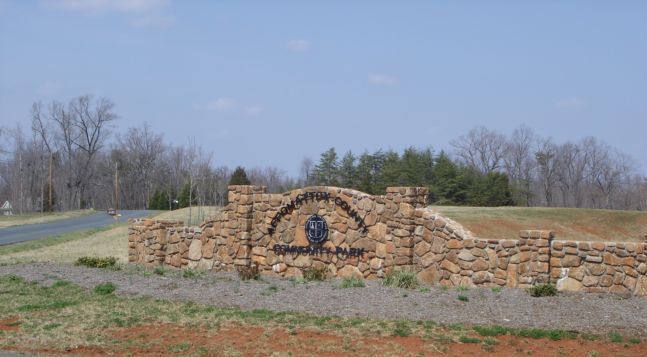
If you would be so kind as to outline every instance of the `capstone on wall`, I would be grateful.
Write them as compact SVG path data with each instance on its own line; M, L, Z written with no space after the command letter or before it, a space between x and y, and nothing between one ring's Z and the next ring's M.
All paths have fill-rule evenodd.
M182 222L144 219L132 220L129 229L129 261L136 263L218 271L231 271L243 266L257 265L262 273L291 277L301 275L309 268L325 270L329 277L380 278L394 270L407 269L415 271L421 281L446 285L528 287L535 283L556 282L559 290L647 294L645 243L584 242L556 241L552 232L537 230L521 231L518 239L487 240L475 238L460 225L427 208L427 188L389 187L385 196L372 196L358 191L334 187L310 187L281 194L268 194L263 186L229 186L229 204L199 227L183 227ZM304 225L315 214L326 220L329 231L325 240L319 244L309 242Z

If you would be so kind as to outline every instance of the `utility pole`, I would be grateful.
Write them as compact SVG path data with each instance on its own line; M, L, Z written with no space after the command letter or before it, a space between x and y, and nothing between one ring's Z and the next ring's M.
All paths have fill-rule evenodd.
M52 153L50 150L49 167L49 190L48 195L49 193L48 203L49 201L48 209L50 213L53 211L52 206L52 162L53 160Z
M23 177L22 158L22 149L19 153L19 162L20 182L20 190L19 194L20 206L20 215L24 214L23 213Z
M118 180L118 162L115 162L115 211L118 212L119 208L119 199Z

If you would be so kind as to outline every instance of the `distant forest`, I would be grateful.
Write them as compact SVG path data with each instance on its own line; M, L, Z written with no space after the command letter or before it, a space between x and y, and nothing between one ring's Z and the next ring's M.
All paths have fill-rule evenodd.
M387 186L424 186L430 189L429 203L440 205L502 206L508 205L647 210L647 178L639 174L632 158L592 136L574 142L555 143L552 139L539 137L529 127L521 126L509 136L480 126L451 141L451 147L444 150L411 147L401 152L390 150L356 153L329 148L315 161L310 158L301 160L299 177L292 177L277 167L231 168L214 165L213 155L194 143L178 146L166 142L161 133L155 133L148 124L128 129L124 134L116 135L111 131L117 121L113 101L84 94L68 102L34 103L31 110L31 122L26 132L19 124L14 128L0 128L0 204L7 200L11 201L15 212L27 212L107 207L168 209L196 205L221 205L225 203L229 183L264 185L272 192L282 192L298 187L313 185L327 185L349 187L372 194L383 194Z

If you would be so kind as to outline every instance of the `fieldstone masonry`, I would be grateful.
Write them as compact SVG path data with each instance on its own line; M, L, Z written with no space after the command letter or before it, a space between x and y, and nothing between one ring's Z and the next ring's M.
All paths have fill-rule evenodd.
M560 290L647 295L647 239L642 243L588 242L557 241L551 231L533 230L521 231L518 239L485 240L476 238L459 224L427 208L428 189L411 187L388 187L385 196L372 196L358 191L334 187L315 186L279 194L268 194L263 186L230 186L228 197L230 203L199 227L184 227L182 221L140 219L129 221L129 261L136 263L218 271L230 271L255 264L262 273L289 277L300 276L309 268L325 270L330 277L381 278L393 270L408 269L415 271L422 282L453 286L502 286L524 288L537 283L554 282ZM308 242L304 227L305 221L314 213L326 219L330 232L327 240L319 245Z

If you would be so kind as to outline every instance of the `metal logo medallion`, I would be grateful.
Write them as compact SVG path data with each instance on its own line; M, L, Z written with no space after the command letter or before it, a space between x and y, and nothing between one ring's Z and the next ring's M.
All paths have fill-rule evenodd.
M312 215L305 223L305 227L304 227L306 235L309 241L313 243L321 243L327 239L328 233L328 228L327 223L323 217L316 215Z

